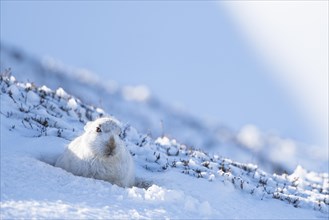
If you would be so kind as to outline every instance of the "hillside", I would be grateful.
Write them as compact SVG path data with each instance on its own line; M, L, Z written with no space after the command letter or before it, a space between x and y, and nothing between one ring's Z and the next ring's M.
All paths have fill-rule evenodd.
M282 173L286 172L291 173L300 164L310 170L315 170L319 172L328 172L328 149L322 146L307 145L296 141L288 137L282 137L277 134L263 132L253 126L248 125L238 131L231 130L229 126L214 122L206 122L200 117L187 112L171 107L155 97L145 87L120 85L114 82L101 79L92 71L67 66L53 59L45 59L41 61L18 49L2 43L0 68L3 73L10 68L13 75L22 81L33 83L37 85L47 85L50 89L55 90L60 87L69 93L80 99L84 103L100 107L117 118L130 124L139 131L149 135L154 139L164 135L190 147L202 149L212 153L218 153L227 158L246 163L254 163L268 172Z
M120 97L112 100L125 106L125 115L131 115L130 121L119 119L123 124L123 132L121 136L134 158L138 180L134 188L122 188L103 181L75 176L59 168L53 166L56 159L71 140L82 132L85 123L98 117L112 114L117 117L113 112L105 109L76 97L61 87L53 89L36 82L25 82L18 80L8 71L2 74L0 79L1 99L1 219L22 218L77 218L190 218L246 218L251 219L262 218L280 219L285 218L311 219L328 217L329 205L329 174L311 171L299 166L290 174L272 174L265 171L256 164L244 163L217 153L207 151L207 147L201 149L193 148L181 141L169 138L165 135L158 136L136 129L133 123L139 124L147 117L139 115L143 110L129 107L129 102L122 101L118 92L114 92L111 97ZM130 105L148 109L158 109L150 99L147 103L134 103ZM92 92L94 88L91 83L84 91L91 96L98 94L109 95L103 90ZM191 126L196 133L202 138L201 131ZM83 97L83 92L78 93L79 83L78 83L74 90ZM242 149L238 148L233 151L237 153ZM169 114L161 110L159 114ZM131 118L139 118L134 122ZM149 117L153 117L150 110ZM57 81L51 78L52 83ZM82 87L87 84L80 83Z

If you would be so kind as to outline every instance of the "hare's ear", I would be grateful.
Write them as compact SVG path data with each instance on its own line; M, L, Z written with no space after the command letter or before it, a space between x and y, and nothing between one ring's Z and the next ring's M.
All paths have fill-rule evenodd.
M84 127L84 131L86 131L90 130L91 126L92 126L92 122L90 120L89 123L88 121Z

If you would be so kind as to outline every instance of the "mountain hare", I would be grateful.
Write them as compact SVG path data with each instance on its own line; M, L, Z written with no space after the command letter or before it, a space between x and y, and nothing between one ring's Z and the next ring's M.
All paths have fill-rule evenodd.
M87 123L84 128L84 133L71 142L65 151L57 160L55 166L62 168L78 176L90 177L107 181L122 187L129 187L133 185L135 180L135 175L133 159L130 153L127 149L123 140L118 136L121 132L121 126L120 122L113 118L107 117L98 119L92 122Z

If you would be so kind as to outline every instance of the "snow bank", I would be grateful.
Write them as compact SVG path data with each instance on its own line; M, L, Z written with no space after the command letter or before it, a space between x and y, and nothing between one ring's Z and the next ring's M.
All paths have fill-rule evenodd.
M128 218L288 218L323 218L328 216L329 201L328 197L329 185L328 173L319 173L307 171L300 166L290 175L269 174L252 164L239 163L208 152L191 148L165 136L154 139L150 136L139 132L129 124L123 123L121 137L125 142L135 161L138 183L133 188L121 188L104 181L76 176L53 166L55 160L69 142L81 133L86 122L107 115L102 109L88 105L61 89L52 90L44 86L39 87L30 83L19 83L14 77L2 75L0 79L1 99L1 218Z
M238 161L246 163L255 163L261 168L269 172L292 172L298 164L302 164L305 168L319 172L328 172L328 148L322 148L297 142L288 138L283 138L279 136L263 132L253 126L247 126L238 131L234 131L223 125L215 122L210 125L203 120L188 113L171 107L152 96L149 90L143 86L132 87L120 86L115 82L102 79L90 71L71 67L52 59L46 59L42 62L17 49L1 43L0 55L1 60L0 64L1 72L10 72L9 67L15 76L24 81L31 82L30 87L34 84L45 85L53 91L57 91L59 96L62 92L61 88L68 94L80 99L83 103L102 107L103 111L115 115L118 119L128 122L140 132L149 134L154 140L159 136L166 136L170 139L175 139L180 143L214 153L219 153L223 156ZM76 104L72 98L66 107L75 111Z

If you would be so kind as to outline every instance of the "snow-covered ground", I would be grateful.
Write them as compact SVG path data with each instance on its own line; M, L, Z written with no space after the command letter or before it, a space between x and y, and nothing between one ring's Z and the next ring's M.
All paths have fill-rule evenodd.
M272 141L278 144L285 140L292 146L295 142L277 137L266 136L252 126L247 126L236 134L227 130L221 130L220 135L214 137L211 132L213 128L190 116L175 112L154 99L132 101L126 100L118 88L106 86L96 80L79 81L68 74L48 72L44 69L35 69L39 64L33 66L21 57L16 59L18 69L11 63L14 74L20 72L17 80L7 71L3 71L0 79L1 109L1 219L28 218L72 219L93 218L217 218L228 219L238 218L251 219L263 218L278 219L288 218L301 219L328 218L329 208L329 174L320 170L326 170L328 161L317 156L318 161L314 161L314 171L302 167L311 166L312 160L305 157L301 158L294 172L279 174L264 171L263 167L269 170L291 169L295 162L288 163L285 159L295 159L297 147L285 147L280 150L294 151L289 155L276 160L260 150ZM137 180L136 186L129 188L122 188L104 181L75 176L59 168L53 166L56 159L64 150L69 142L82 133L84 124L89 121L110 114L119 119L123 124L121 137L125 142L135 161ZM162 132L157 133L155 123L161 117L173 124L163 125ZM244 163L249 155L254 155L256 163ZM269 147L267 150L274 151L276 147ZM176 133L178 141L172 138ZM96 103L101 98L103 103ZM192 149L191 145L199 147Z

